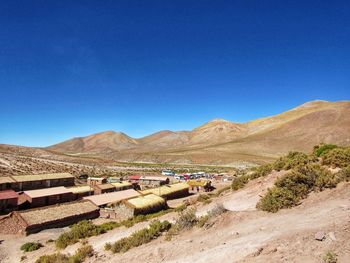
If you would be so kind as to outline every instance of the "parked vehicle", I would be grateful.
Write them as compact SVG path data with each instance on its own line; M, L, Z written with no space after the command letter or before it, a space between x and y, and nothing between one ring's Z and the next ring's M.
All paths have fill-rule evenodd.
M171 170L163 170L162 173L162 175L167 176L175 176L175 172Z

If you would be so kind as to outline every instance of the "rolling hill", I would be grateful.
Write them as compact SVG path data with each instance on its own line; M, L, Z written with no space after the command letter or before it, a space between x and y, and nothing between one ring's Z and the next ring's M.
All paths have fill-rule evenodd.
M291 150L310 151L313 146L322 142L343 145L350 145L350 101L329 102L325 101L312 101L288 111L277 115L256 120L245 123L236 123L220 119L213 120L191 131L163 131L141 138L132 138L125 134L120 132L109 131L91 135L86 137L75 138L46 148L52 151L63 153L88 156L92 154L108 159L126 161L166 162L185 163L228 164L245 161L245 162L262 163L275 158Z

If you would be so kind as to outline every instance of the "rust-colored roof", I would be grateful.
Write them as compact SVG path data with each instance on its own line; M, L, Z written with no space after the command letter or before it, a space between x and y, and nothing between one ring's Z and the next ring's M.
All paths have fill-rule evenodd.
M24 191L24 193L32 198L35 198L49 196L55 195L66 194L72 193L72 191L62 186L58 187L56 187L40 189L34 190Z
M0 177L0 184L8 183L12 183L16 181L14 180L10 177L8 176L4 176L6 177Z
M140 193L132 189L128 189L128 190L121 191L103 194L90 196L85 197L82 199L89 200L93 203L98 206L101 206L106 205L110 203L114 203L133 197L138 196L141 194Z
M18 195L14 190L10 189L8 190L0 191L0 200L10 199L17 198L18 198Z
M131 180L139 180L141 176L133 175L135 176L129 176L128 179Z

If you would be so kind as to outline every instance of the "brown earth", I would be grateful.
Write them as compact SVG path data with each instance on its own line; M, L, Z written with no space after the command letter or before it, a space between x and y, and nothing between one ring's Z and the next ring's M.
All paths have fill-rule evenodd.
M245 123L235 123L220 119L209 122L191 131L182 131L178 132L168 131L163 131L138 139L132 138L122 133L110 131L79 138L75 138L46 148L58 152L86 156L98 156L104 159L110 159L135 162L139 161L158 162L181 163L224 164L232 164L238 161L245 161L255 163L262 163L267 162L291 150L310 151L314 145L321 143L331 143L341 145L350 145L350 101L333 102L321 101L313 101L281 114Z
M203 204L197 205L198 214L208 211L216 204L223 204L230 211L211 219L206 227L202 228L196 227L188 231L184 231L170 241L165 241L163 236L147 244L134 248L123 254L113 254L103 249L105 242L113 242L147 226L150 222L143 222L130 228L117 228L105 234L89 238L89 242L95 249L96 255L86 262L121 262L136 263L141 261L150 263L167 262L210 262L322 262L325 254L330 250L334 251L338 256L338 263L348 262L350 255L350 183L341 183L334 189L328 189L322 192L313 193L298 206L290 209L283 209L276 213L268 213L255 210L255 204L259 197L283 173L274 173L266 177L250 181L246 187L235 192L227 192L215 199L209 205ZM43 254L55 253L55 249L52 243L48 244L44 243L50 238L54 239L66 229L45 231L24 238L19 236L3 236L4 241L0 245L0 262L17 262L21 254L19 247L22 243L30 241L41 241L46 247L30 253L26 253L28 259L22 262L35 262L36 258ZM318 231L323 231L326 235L325 241L317 241L314 237ZM69 246L62 252L66 253L73 253L80 245L79 244ZM164 216L160 219L173 221L176 216L175 212Z

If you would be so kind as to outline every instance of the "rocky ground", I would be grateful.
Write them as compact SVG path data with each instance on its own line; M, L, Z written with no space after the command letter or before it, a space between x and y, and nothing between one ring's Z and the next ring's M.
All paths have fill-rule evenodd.
M146 226L147 222L140 223L131 228L118 228L102 235L90 238L89 243L95 248L96 254L86 262L168 262L289 262L322 262L325 254L330 250L334 251L338 256L338 262L348 262L350 255L350 183L340 183L337 188L312 194L298 206L291 209L285 209L275 213L268 213L255 210L255 204L259 198L281 173L274 173L264 178L253 180L244 188L235 192L229 191L216 198L209 204L197 204L197 215L203 214L217 204L223 204L228 211L212 220L211 224L204 228L196 227L189 231L185 231L170 241L166 241L163 236L147 244L134 248L123 254L114 254L104 251L103 247L106 242L112 242L129 235L133 232ZM16 262L24 254L19 251L19 247L23 242L40 240L46 247L30 253L26 253L27 258L24 262L34 262L38 256L55 252L54 244L50 243L46 244L47 240L56 238L64 229L44 231L27 237L13 236L2 237L3 241L0 246L0 262ZM63 253L73 253L80 245L76 244L65 249ZM178 214L172 213L164 216L160 219L173 220ZM319 241L314 238L316 234L324 236L323 241Z

